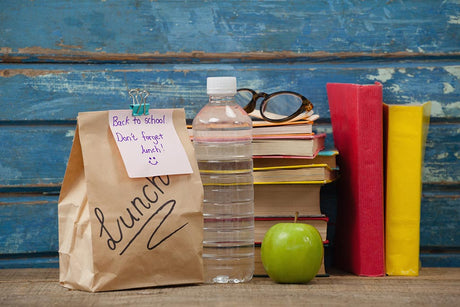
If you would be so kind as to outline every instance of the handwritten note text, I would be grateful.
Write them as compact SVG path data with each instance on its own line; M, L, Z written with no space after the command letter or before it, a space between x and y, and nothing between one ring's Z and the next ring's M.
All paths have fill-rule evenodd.
M149 115L139 116L132 116L132 111L128 110L115 110L109 111L109 124L116 143L118 147L127 171L129 177L133 178L193 173L185 150L176 132L172 117L172 109L151 110Z

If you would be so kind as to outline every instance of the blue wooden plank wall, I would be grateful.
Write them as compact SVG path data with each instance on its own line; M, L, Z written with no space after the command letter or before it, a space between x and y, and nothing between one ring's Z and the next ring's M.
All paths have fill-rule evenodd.
M454 0L344 1L174 1L18 0L0 1L0 267L38 267L57 266L57 200L75 129L76 113L84 111L126 108L130 102L127 93L128 88L145 88L152 92L151 102L157 107L184 107L190 120L206 102L205 83L208 76L235 75L240 86L267 92L289 90L300 92L310 99L321 117L317 125L317 131L328 133L327 144L333 146L326 90L326 82L372 83L378 81L384 85L384 102L395 104L433 102L432 121L428 136L423 177L421 244L423 266L460 266L460 162L459 136L460 121L460 3ZM334 195L325 194L323 205L330 210L334 208ZM325 193L335 193L332 188Z

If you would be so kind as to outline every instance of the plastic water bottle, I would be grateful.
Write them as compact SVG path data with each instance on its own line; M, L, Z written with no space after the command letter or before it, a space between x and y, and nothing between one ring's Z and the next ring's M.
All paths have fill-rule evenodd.
M254 206L252 144L252 121L246 113L233 99L236 92L236 79L232 77L216 77L207 79L207 92L209 96L209 103L198 113L193 122L193 141L196 155L204 188L204 202L203 206L204 224L203 258L206 283L238 283L248 281L252 279L254 268Z

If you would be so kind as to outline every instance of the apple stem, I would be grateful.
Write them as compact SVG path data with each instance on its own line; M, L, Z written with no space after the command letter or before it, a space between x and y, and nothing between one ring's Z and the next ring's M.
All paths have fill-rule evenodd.
M294 223L297 223L297 219L298 219L299 212L295 212Z

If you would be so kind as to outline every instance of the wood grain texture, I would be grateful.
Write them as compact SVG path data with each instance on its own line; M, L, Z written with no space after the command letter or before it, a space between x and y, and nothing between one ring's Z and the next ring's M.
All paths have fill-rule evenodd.
M454 251L447 251L440 249L442 250L436 250L426 251L422 250L420 256L421 265L424 267L459 267L460 259L460 254L458 250Z
M73 139L75 129L75 125L48 125L16 126L1 126L0 133L0 139L2 143L0 150L0 191L9 192L8 187L29 186L42 187L59 186L63 179ZM422 181L427 184L457 184L460 180L460 160L456 157L460 156L460 151L456 129L453 125L436 124L431 126L427 142ZM317 127L318 132L328 132L326 145L330 148L334 144L329 124L322 124Z
M201 306L240 306L244 305L255 306L286 306L303 304L314 305L345 305L349 306L366 305L393 305L397 306L416 305L457 306L460 299L458 288L460 284L460 268L423 268L419 277L369 277L365 278L339 273L323 278L316 278L307 284L276 284L268 278L255 278L247 283L228 285L217 284L151 288L123 291L104 292L95 294L78 291L69 291L58 284L58 269L50 269L0 270L0 302L3 306L20 305L49 306L53 305L72 306L123 306L127 305L146 306L176 306L180 305Z
M59 261L57 252L53 253L30 253L26 254L2 255L0 258L0 269L35 268L59 268ZM458 267L458 263L460 262L460 253L457 251L445 251L439 250L435 251L427 250L428 251L422 250L420 256L422 267ZM325 264L327 268L333 268L333 256L328 257L328 253L332 255L331 246L325 249Z
M303 1L182 1L120 1L17 0L0 2L0 267L39 267L56 266L57 237L56 196L41 193L59 193L72 141L78 112L126 108L130 102L127 92L129 88L145 88L152 92L151 101L156 108L184 108L190 121L207 101L205 90L206 76L236 75L239 86L266 92L290 90L303 94L314 103L316 113L321 116L316 128L318 132L327 132L327 146L333 146L326 82L335 82L368 84L377 81L383 84L383 97L387 104L403 104L432 102L432 121L428 136L423 173L422 228L422 265L460 266L459 245L460 152L458 139L460 119L460 3L454 0L440 1L388 1L332 0L307 2ZM330 234L334 234L335 194L323 197L331 221Z
M460 194L457 189L446 188L440 189L437 187L424 187L422 195L421 212L421 219L420 236L422 249L429 250L441 250L445 248L452 250L456 248L459 253L460 239L460 231L459 227L460 215ZM460 257L460 252L457 256Z
M2 223L0 230L0 257L17 258L18 265L27 254L37 253L39 257L49 255L45 254L58 252L57 195L48 195L32 194L28 195L18 194L0 194L0 219ZM441 194L437 189L433 190L426 188L423 195L421 207L421 223L420 242L422 250L428 251L439 250L443 248L449 248L451 253L455 253L460 245L460 234L458 230L458 221L460 217L460 209L458 205L459 195L453 192ZM334 229L335 223L335 200L330 197L323 197L321 207L330 219L329 226L330 230ZM335 233L328 231L328 238L333 244ZM44 260L39 258L30 260L30 263ZM323 195L332 191L328 189ZM15 253L20 256L15 257Z
M248 87L268 93L283 90L289 90L301 93L313 102L315 112L326 120L330 119L326 88L326 83L333 82L371 84L377 81L383 83L383 96L386 103L393 104L421 103L432 101L432 117L442 120L458 120L460 113L459 101L460 93L460 64L453 62L417 62L413 63L370 64L362 63L349 64L341 63L320 64L304 63L280 64L166 64L162 65L144 64L104 64L98 65L28 64L20 65L6 64L0 65L0 95L6 108L0 108L0 121L23 120L75 120L77 112L107 109L127 108L130 102L128 88L145 88L153 94L148 99L156 108L185 108L187 118L192 119L208 100L206 93L206 77L213 76L233 75L237 77L239 87Z
M3 139L0 151L1 160L0 165L0 172L2 177L0 187L11 186L22 186L33 185L39 187L57 186L61 184L66 167L70 151L75 130L75 126L19 126L11 127L7 126L0 129L1 138Z
M17 195L11 196L0 197L0 219L2 224L0 228L0 255L7 255L24 254L22 255L37 253L58 252L58 239L57 196L33 195L27 196Z
M3 61L67 61L95 59L99 61L148 60L166 56L166 60L179 59L200 60L201 56L216 54L215 59L222 59L234 52L233 60L256 59L267 53L280 52L283 58L316 54L324 55L341 53L350 54L386 55L397 52L420 55L431 54L458 54L460 5L455 1L361 1L355 0L346 2L333 0L313 2L306 5L304 1L205 1L185 1L178 5L169 1L126 1L120 2L87 0L70 3L66 1L3 1L0 7L0 14L3 25L0 29L0 55Z
M57 252L37 253L15 254L11 254L0 255L0 269L6 269L29 268L59 268L59 258ZM433 265L436 266L441 266L439 265ZM440 265L443 266L448 266L446 265Z

